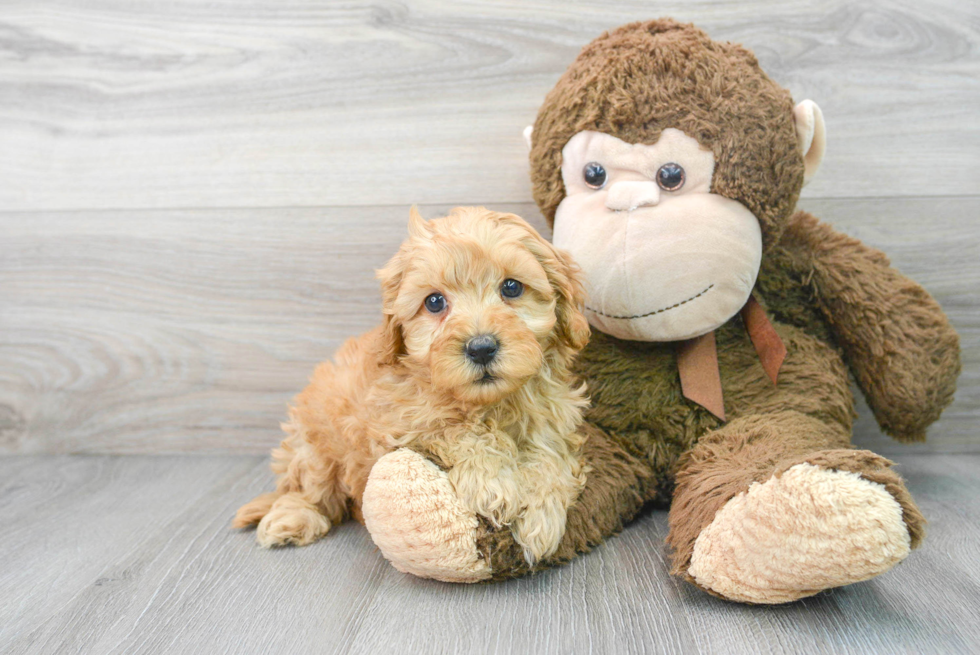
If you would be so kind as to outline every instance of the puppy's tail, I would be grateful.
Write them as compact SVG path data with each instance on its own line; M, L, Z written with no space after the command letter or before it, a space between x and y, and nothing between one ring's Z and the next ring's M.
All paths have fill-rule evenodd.
M258 523L270 510L274 502L281 494L274 492L270 492L258 496L251 501L239 508L232 523L232 528L244 528Z

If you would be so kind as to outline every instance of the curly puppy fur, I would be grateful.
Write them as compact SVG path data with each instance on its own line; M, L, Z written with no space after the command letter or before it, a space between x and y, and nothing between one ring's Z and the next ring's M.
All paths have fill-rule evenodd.
M478 208L457 208L447 217L426 222L412 209L408 238L394 258L377 273L382 283L384 322L376 329L343 345L332 362L322 363L291 409L281 447L273 451L272 469L278 476L276 492L259 496L238 510L233 526L242 527L258 523L257 540L263 547L310 544L350 514L360 520L360 505L369 474L377 459L398 447L421 448L446 469L460 500L495 526L508 526L529 563L554 554L564 533L567 511L585 483L581 454L584 439L576 432L586 403L584 387L571 388L569 366L590 335L587 322L578 308L584 300L579 272L564 254L551 246L519 217ZM480 335L492 335L499 343L497 354L484 366L465 356L467 342ZM503 298L500 285L509 277L523 283L524 293L516 298ZM435 292L445 296L446 308L435 313L425 309L425 299Z

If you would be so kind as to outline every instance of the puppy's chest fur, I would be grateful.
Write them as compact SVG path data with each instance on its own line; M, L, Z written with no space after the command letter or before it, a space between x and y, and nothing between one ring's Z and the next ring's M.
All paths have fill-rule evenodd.
M480 456L475 449L484 448L506 457L515 466L543 448L570 455L579 448L574 430L581 420L584 393L551 385L541 384L538 379L532 379L515 393L492 405L474 408L454 403L446 398L434 398L419 392L413 381L389 375L377 380L377 401L389 402L387 422L392 428L386 435L378 435L388 448L415 447L434 457L443 468L452 468L461 460Z

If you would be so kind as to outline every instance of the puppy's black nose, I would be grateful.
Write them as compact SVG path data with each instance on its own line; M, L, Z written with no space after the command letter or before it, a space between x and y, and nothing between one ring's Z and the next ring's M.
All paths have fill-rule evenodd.
M491 362L497 353L499 345L498 341L492 335L480 335L473 338L466 344L465 353L470 360L479 365L485 366Z

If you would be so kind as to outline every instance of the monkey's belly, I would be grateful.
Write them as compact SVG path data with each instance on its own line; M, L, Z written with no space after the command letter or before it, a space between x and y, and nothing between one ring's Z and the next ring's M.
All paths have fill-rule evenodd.
M576 372L587 382L592 404L586 415L587 420L607 433L633 454L648 461L662 489L658 495L668 499L673 467L679 457L707 432L723 423L701 407L683 397L677 368L674 344L624 341L594 330L592 340L576 361ZM792 410L841 425L850 433L854 410L846 368L837 350L794 327L773 322L787 349L787 355L775 386L764 371L740 320L734 319L715 331L726 413L729 420L742 416Z

